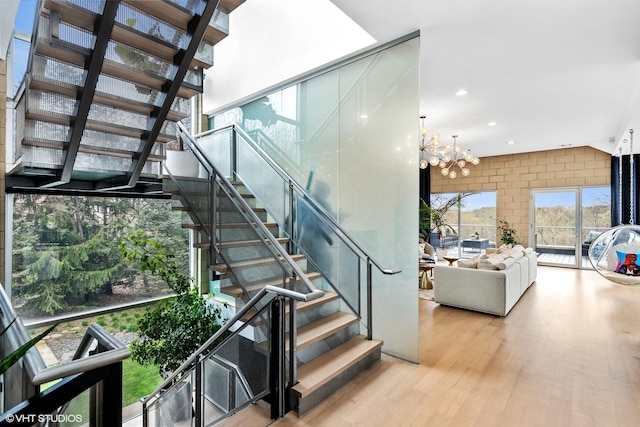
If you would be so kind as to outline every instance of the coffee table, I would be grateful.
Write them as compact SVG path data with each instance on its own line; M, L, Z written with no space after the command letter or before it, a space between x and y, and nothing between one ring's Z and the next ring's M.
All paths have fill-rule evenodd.
M454 263L459 260L459 257L448 256L444 256L443 259L449 262L448 266L454 266Z

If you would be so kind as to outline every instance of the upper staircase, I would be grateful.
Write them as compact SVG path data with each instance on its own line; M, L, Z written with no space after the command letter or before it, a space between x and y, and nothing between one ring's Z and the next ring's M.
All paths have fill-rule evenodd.
M175 139L176 123L190 116L190 98L203 92L203 70L213 65L213 47L229 34L229 14L245 0L42 0L33 34L27 73L15 99L17 130L14 146L8 149L13 155L13 167L8 166L7 191L72 191L138 194L161 193L162 162L166 157L166 144Z

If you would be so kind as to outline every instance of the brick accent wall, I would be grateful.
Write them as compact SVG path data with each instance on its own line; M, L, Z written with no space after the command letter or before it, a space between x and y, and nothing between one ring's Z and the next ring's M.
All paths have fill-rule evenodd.
M611 155L588 146L482 158L478 166L470 165L471 174L466 178L460 174L453 180L440 174L439 167L431 170L431 193L447 192L497 191L497 218L506 220L516 229L520 241L529 245L529 214L531 189L610 185Z

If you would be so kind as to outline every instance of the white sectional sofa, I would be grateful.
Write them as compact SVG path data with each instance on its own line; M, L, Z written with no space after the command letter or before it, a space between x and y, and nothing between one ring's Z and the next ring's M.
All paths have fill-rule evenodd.
M535 280L537 276L537 254L530 248L526 248L519 245L512 248L506 248L495 254L487 254L468 260L458 260L459 267L453 267L442 265L436 265L434 269L434 301L440 304L478 311L501 316L506 316L524 293Z

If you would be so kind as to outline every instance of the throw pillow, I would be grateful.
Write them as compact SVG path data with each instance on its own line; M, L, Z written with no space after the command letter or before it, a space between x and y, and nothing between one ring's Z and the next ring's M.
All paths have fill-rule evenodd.
M477 268L478 262L479 257L478 256L468 259L461 259L457 261L457 264L459 268L470 268L474 269Z
M505 259L497 264L498 269L500 270L504 270L510 267L515 262L513 258L505 258Z
M503 256L495 254L490 255L492 256L487 256L485 255L481 256L479 260L477 265L477 269L495 270L499 270L498 264L504 261L505 258Z
M525 250L525 249L522 245L518 244L511 249L515 251L517 251L515 250L522 252L523 255L526 255Z
M627 275L640 276L640 267L637 263L638 258L638 254L634 253L629 253L621 251L616 251L617 259L618 262L614 272Z
M587 235L584 242L586 245L587 243L589 244L593 242L601 233L601 232L591 230Z
M518 250L514 248L510 250L503 253L503 257L507 258L511 258L515 260L516 260L524 256L524 255L523 251Z

